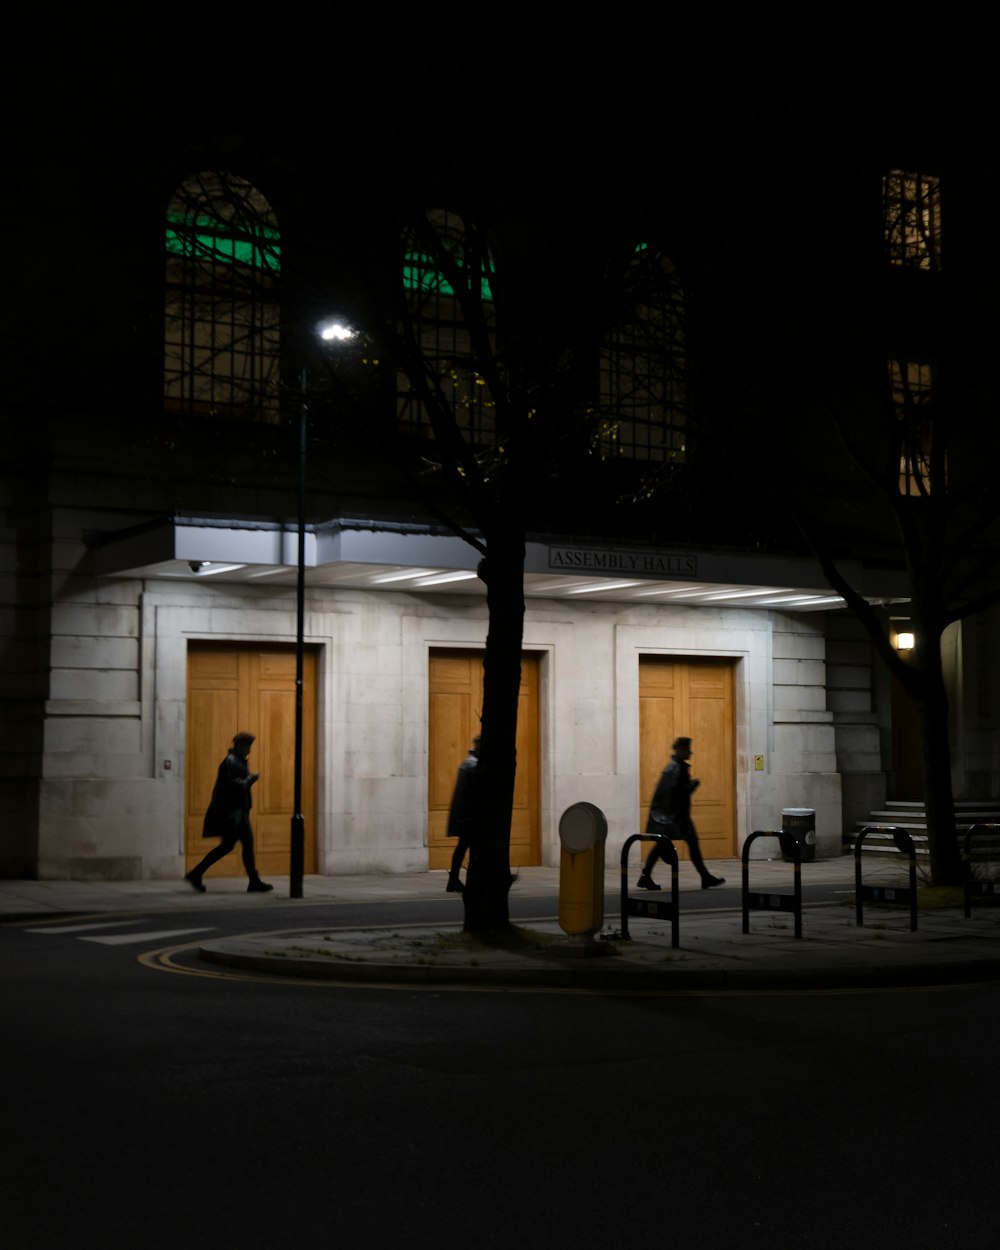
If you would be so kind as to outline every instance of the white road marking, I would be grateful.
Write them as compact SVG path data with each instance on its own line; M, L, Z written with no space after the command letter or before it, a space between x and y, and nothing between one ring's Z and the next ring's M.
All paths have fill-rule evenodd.
M84 932L99 929L117 928L137 925L143 922L139 918L119 921L97 922L73 925L47 926L43 928L32 928L23 930L28 933L47 934L63 934Z
M106 945L120 945L165 939L194 933L212 931L213 926L207 927L185 928L151 932L146 931L138 933L82 937L77 940L93 942Z

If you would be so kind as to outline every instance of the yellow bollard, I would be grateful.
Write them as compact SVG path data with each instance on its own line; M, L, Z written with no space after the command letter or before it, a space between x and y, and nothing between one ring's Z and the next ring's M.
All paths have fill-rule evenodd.
M602 927L604 918L604 861L607 821L600 809L585 801L570 806L563 814L559 823L559 834L561 843L559 925L567 935L591 940Z

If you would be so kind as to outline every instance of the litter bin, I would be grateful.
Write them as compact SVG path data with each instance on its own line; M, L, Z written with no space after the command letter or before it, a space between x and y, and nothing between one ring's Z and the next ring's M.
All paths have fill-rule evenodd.
M815 810L806 808L789 808L782 811L782 831L795 837L799 845L800 859L802 863L815 861L816 844L815 823ZM783 853L782 857L785 862L793 862L791 857Z
M602 811L593 804L582 802L573 805L564 812L558 825L561 844L559 925L567 935L590 939L603 925L605 843L607 835L607 821Z

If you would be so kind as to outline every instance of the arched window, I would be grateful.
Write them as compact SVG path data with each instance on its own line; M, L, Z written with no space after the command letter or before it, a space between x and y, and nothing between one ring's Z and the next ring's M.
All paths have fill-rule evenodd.
M641 243L633 256L625 306L601 353L599 395L599 448L604 457L677 464L685 460L688 395L683 291L671 260Z
M493 298L490 281L493 266L484 242L470 238L460 217L446 210L429 210L423 220L405 232L402 280L411 334L409 368L398 376L400 422L415 433L430 434L430 421L415 382L414 371L420 369L426 381L449 407L462 433L476 446L491 441L495 433L494 402L480 369L482 352L491 350L494 323Z
M204 172L186 180L172 197L167 210L164 399L169 410L190 414L271 421L278 417L279 349L279 313L276 288L280 265L280 240L276 218L265 197L243 178L221 172Z

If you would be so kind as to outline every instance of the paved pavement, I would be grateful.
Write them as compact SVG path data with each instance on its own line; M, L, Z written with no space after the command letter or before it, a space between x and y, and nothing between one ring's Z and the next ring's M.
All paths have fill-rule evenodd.
M802 937L795 938L795 916L779 899L793 895L794 868L780 860L750 862L750 897L764 896L765 906L749 910L749 933L743 932L740 860L715 861L711 867L727 879L727 886L711 893L712 907L694 910L691 903L703 901L692 866L681 864L678 915L679 946L673 947L671 917L628 916L624 941L618 862L607 864L603 926L595 938L567 935L551 914L559 883L559 868L523 868L514 889L522 900L539 899L538 911L516 923L512 941L490 946L463 933L461 897L453 895L455 921L360 928L337 922L336 909L342 903L442 899L446 876L443 872L305 878L300 918L290 927L283 909L281 929L256 933L201 942L198 953L202 960L251 973L350 982L494 987L559 988L614 992L781 988L833 989L850 986L907 985L1000 980L1000 907L976 906L966 920L960 894L921 890L917 931L911 931L909 906L864 902L864 926L856 925L853 855L802 865ZM0 922L7 924L83 915L219 908L264 910L288 899L288 879L273 878L274 894L247 896L243 879L209 877L207 895L195 895L184 882L0 882ZM903 866L864 860L864 884L891 890L907 885ZM653 896L636 891L630 876L632 897L670 902L669 888ZM669 887L669 870L661 865L656 876Z

